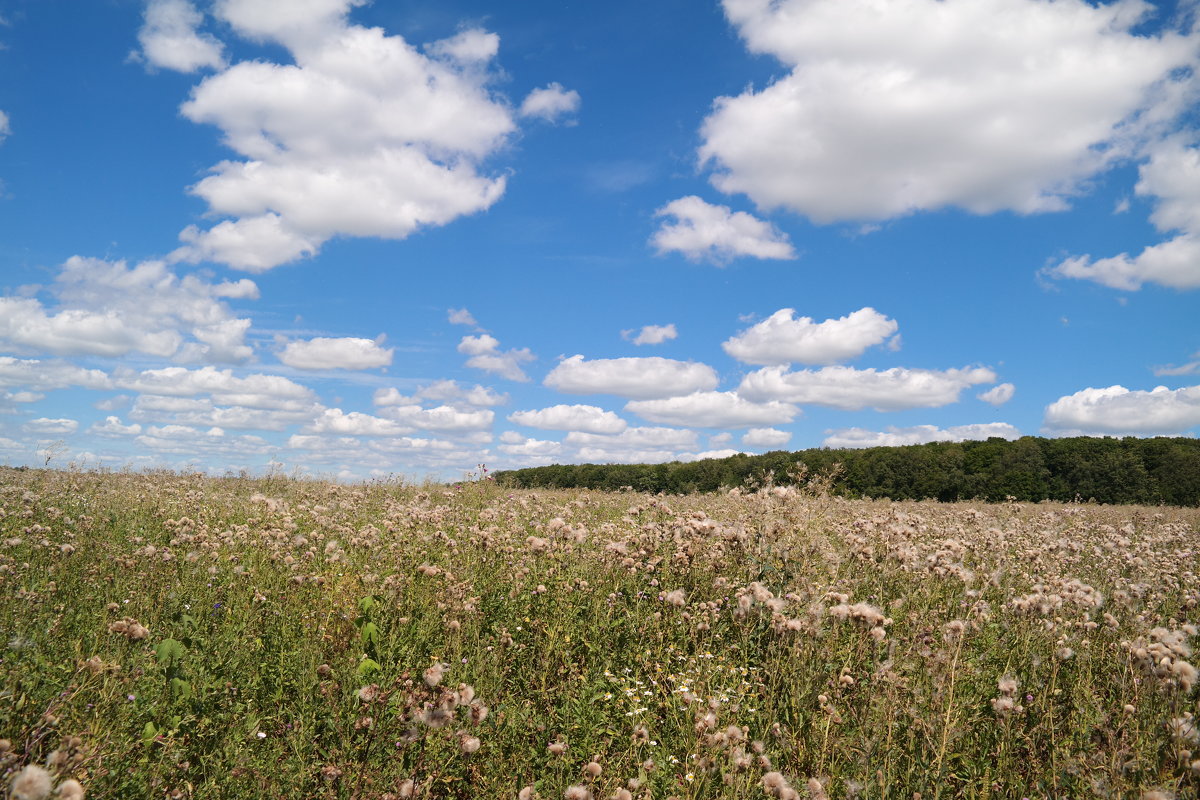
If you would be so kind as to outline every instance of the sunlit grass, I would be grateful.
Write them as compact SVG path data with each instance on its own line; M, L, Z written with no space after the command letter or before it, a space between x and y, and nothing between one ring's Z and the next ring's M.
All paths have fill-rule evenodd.
M0 470L0 763L9 797L39 797L38 766L65 798L80 785L91 797L492 798L1084 797L1195 796L1200 779L1197 681L1188 640L1196 634L1200 540L1196 509L852 502L781 488L683 497L560 491L510 491L486 481L458 486L347 485L282 479L224 480L164 473L142 475Z

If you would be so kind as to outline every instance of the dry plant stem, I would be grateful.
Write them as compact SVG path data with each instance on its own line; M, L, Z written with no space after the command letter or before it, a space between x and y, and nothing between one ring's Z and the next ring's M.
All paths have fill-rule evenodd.
M947 703L943 720L941 741L932 772L937 783L934 800L940 799L944 784L942 777L942 769L952 727L957 679L957 670L963 644L966 637L966 631L962 631L955 637L956 641L955 650L951 663Z

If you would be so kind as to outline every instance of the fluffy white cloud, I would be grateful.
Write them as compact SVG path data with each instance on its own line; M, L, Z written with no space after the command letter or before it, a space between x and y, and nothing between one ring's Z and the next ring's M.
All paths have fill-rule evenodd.
M787 444L793 435L789 432L773 428L750 428L742 437L741 441L744 446L763 448L777 448Z
M1051 432L1074 434L1104 434L1137 435L1180 434L1200 425L1200 385L1172 390L1160 385L1151 391L1131 390L1119 385L1104 388L1088 388L1060 398L1045 409L1044 427Z
M780 365L789 363L830 364L858 357L869 347L882 343L898 331L897 323L869 306L842 317L818 323L808 317L794 318L794 309L782 309L723 343L724 351L741 362L760 365Z
M537 410L514 412L507 417L510 421L520 425L548 430L578 431L596 434L619 434L627 428L627 423L616 414L591 405L567 405L563 404Z
M105 373L98 370L82 368L60 360L20 359L8 356L0 356L0 386L9 387L24 387L34 390L42 391L72 387L78 387L92 389L109 389L113 387L112 379Z
M562 443L546 440L540 440L531 438L519 437L520 441L503 443L497 448L503 453L526 460L539 460L546 461L562 452Z
M477 384L472 387L463 386L452 380L441 380L419 387L412 396L403 395L393 387L376 390L373 401L376 406L404 406L419 405L423 401L431 401L443 403L453 406L488 407L502 405L508 402L508 396L492 389Z
M465 365L470 367L493 373L510 380L524 382L530 380L519 364L537 359L528 348L512 349L503 352L499 348L499 341L487 333L476 336L464 336L457 347L458 351L470 356Z
M359 412L346 412L336 408L327 408L311 423L303 429L305 433L320 434L337 434L345 436L394 436L411 433L414 428L394 421Z
M138 34L141 51L140 55L149 65L184 72L193 72L203 67L220 68L225 65L222 44L211 35L198 33L197 29L203 21L203 16L186 0L149 0L144 15L144 23Z
M212 12L241 36L283 46L293 63L275 63L261 59L236 63L199 83L180 112L191 121L218 126L225 142L240 158L220 162L191 191L208 203L213 214L229 218L206 230L187 228L174 258L192 261L215 260L243 269L264 270L316 251L335 234L403 239L422 227L442 225L492 206L505 190L505 176L482 173L482 163L502 146L515 128L511 107L487 85L495 73L488 65L498 48L498 36L476 29L428 46L425 54L400 37L351 23L346 16L357 1L315 0L281 5L270 0L219 0Z
M392 363L394 348L383 348L378 340L358 338L319 338L309 340L289 342L279 357L280 361L289 366L300 369L340 369L359 370L387 366Z
M757 425L767 425L791 422L800 412L793 404L776 401L754 402L732 392L700 391L689 395L647 400L635 400L626 404L625 409L651 422L673 425L692 426L711 428L736 428Z
M631 329L622 331L622 337L636 345L655 344L660 344L666 341L676 339L678 335L675 324L666 325L650 325L644 326L637 332Z
M547 87L535 89L529 93L521 104L519 112L522 117L533 117L552 122L565 115L574 113L579 109L581 102L580 94L574 90L565 90L563 86L556 82L552 82Z
M1015 386L1010 383L1001 383L992 388L977 395L978 399L998 407L1006 403L1011 400L1015 393Z
M431 430L449 432L489 430L494 420L494 412L489 409L461 410L445 404L434 408L426 409L416 406L387 406L382 409L381 414L411 429Z
M1070 257L1048 271L1052 276L1090 280L1118 290L1136 291L1146 282L1178 289L1200 288L1200 147L1185 145L1178 137L1158 145L1147 162L1140 167L1140 178L1135 191L1140 195L1156 197L1156 207L1150 219L1160 231L1177 233L1174 237L1145 248L1137 255L1122 253L1116 256L1094 259L1089 255Z
M1133 150L1137 137L1181 111L1187 97L1176 85L1188 81L1196 56L1195 35L1138 35L1132 32L1152 6L1137 2L1093 4L1078 0L723 0L724 10L752 52L773 55L792 71L764 89L718 99L702 128L701 160L717 168L711 182L727 193L745 193L763 208L786 207L820 222L887 218L954 205L980 214L1008 209L1023 213L1059 210L1093 176Z
M267 455L276 448L261 437L251 435L229 436L220 428L215 427L204 430L182 425L149 426L134 440L137 445L156 452L182 455L190 459L200 456L234 458Z
M311 407L317 398L312 390L285 377L262 374L253 374L237 378L230 369L222 370L207 366L193 371L180 366L137 372L126 372L116 375L114 382L119 388L148 394L175 397L191 397L199 395L210 395L213 401L221 405L273 409L301 409Z
M718 375L711 366L695 362L686 362L658 357L602 359L586 361L582 355L574 355L561 361L544 379L545 385L562 392L574 394L612 394L629 398L645 399L662 398L714 389L718 383Z
M103 423L95 423L89 428L89 432L104 437L119 437L136 435L142 433L142 426L136 423L129 425L122 424L119 418L115 416L108 416Z
M129 414L137 422L154 422L203 427L214 427L249 430L283 430L289 426L311 422L320 410L316 403L295 403L282 408L254 408L242 406L218 406L208 397L174 397L146 394L138 396Z
M63 418L38 418L29 421L22 426L23 430L32 433L46 435L67 435L72 434L80 427L77 420Z
M674 222L665 222L651 238L650 242L659 254L678 252L693 260L707 260L722 265L737 257L746 256L764 259L791 259L797 257L787 236L766 222L746 212L734 212L727 206L710 204L695 196L687 196L673 201L657 211L656 216L673 218Z
M11 131L10 120L8 115L4 111L0 111L0 143L4 140Z
M57 302L53 310L35 298L0 297L0 345L19 352L117 357L134 352L189 361L202 360L240 363L250 358L253 350L243 341L251 320L236 318L224 300L258 298L257 286L250 281L210 283L194 275L179 277L161 261L146 261L129 268L123 260L113 262L76 256L67 260L49 291Z
M861 428L852 428L829 431L821 446L833 448L861 448L881 446L897 446L939 442L955 442L971 440L984 440L993 436L1011 440L1021 437L1020 431L1008 423L983 423L958 426L942 429L932 425L925 425L901 428L889 426L882 433Z
M448 315L448 321L452 324L469 326L478 328L478 323L471 313L465 308L459 309L449 309L447 313Z
M698 436L694 431L662 427L631 427L617 435L603 435L575 431L567 434L562 444L570 450L569 460L580 462L605 463L656 463L675 460L684 460L684 453L697 450Z
M970 367L943 371L901 368L859 370L844 366L832 366L819 369L789 372L783 366L770 366L745 375L737 391L743 397L757 401L780 400L791 403L820 405L849 410L868 408L884 411L941 406L957 401L961 392L972 385L995 382L995 372L984 367Z

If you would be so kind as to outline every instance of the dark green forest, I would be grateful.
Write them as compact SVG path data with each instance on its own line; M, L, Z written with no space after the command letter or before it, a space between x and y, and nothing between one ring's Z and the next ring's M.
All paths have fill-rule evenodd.
M1024 437L1014 441L992 438L985 441L943 442L906 446L857 449L812 449L795 452L775 451L759 455L740 454L722 459L644 465L612 464L557 465L498 472L496 480L518 488L589 488L615 491L627 487L644 492L676 494L711 491L763 482L769 474L776 484L788 484L799 470L812 475L834 475L832 493L846 497L869 498L1003 501L1010 498L1025 502L1046 500L1130 504L1200 506L1200 440L1188 438L1058 438Z

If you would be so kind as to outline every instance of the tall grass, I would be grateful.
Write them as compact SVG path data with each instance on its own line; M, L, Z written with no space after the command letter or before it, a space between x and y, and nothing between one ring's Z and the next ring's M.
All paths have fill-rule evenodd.
M450 487L382 483L354 486L280 478L224 480L191 475L0 470L0 767L8 796L24 798L29 764L47 768L54 785L77 779L91 797L238 798L390 798L1115 797L1196 797L1200 780L1196 671L1190 663L1200 589L1196 509L851 502L781 487L690 497L508 490L486 481Z

